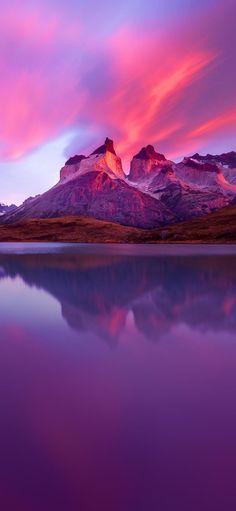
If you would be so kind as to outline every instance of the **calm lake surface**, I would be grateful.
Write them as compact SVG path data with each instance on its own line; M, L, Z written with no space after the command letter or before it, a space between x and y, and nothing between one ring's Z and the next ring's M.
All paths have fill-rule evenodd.
M31 244L0 244L0 509L7 511L236 511L236 246L146 246Z

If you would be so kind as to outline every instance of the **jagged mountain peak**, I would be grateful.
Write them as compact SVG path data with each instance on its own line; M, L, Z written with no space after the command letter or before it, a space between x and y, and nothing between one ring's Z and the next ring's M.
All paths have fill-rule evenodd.
M149 144L141 149L133 158L131 162L130 171L129 176L128 174L128 179L133 182L139 182L143 180L150 179L162 169L163 165L166 165L168 162L164 155L160 153L156 152L154 146Z
M52 188L40 196L28 199L15 211L4 213L3 222L13 223L28 218L42 218L72 215L83 215L123 224L148 228L167 224L175 221L202 215L225 206L236 201L236 153L233 151L216 156L209 155L201 156L198 152L177 164L167 159L163 154L156 152L155 148L151 145L144 146L133 158L131 162L130 174L126 177L123 171L121 159L116 154L113 141L107 137L105 142L88 156L80 154L69 158L60 173L60 181Z
M197 159L193 157L185 157L182 162L182 164L186 166L194 169L198 169L200 171L210 172L214 172L216 173L218 172L218 168L214 160L205 160Z
M223 153L219 155L213 155L208 153L207 155L201 155L198 153L196 153L192 156L189 158L196 160L200 162L213 162L220 165L227 166L232 169L236 167L236 153L235 151L231 151L229 152Z
M65 165L75 165L79 163L84 159L86 159L86 156L82 155L74 155L74 156L69 158L66 162Z
M105 140L104 144L100 146L89 155L91 156L101 154L105 154L107 151L115 155L116 155L115 149L114 148L114 144L113 140L107 137ZM78 155L76 154L68 159L65 163L65 166L70 165L76 165L81 163L81 161L89 157L82 154Z
M114 144L112 140L106 137L104 144L99 147L88 156L80 155L76 155L70 158L60 172L60 179L59 184L62 184L72 179L76 178L80 175L93 171L105 172L114 179L118 178L123 180L125 177L122 166L121 159L117 155L114 148Z
M147 160L152 159L160 161L166 161L166 159L164 155L160 153L156 152L154 146L153 146L149 144L141 149L134 157L134 159L136 159Z
M105 154L107 151L115 155L116 155L115 149L114 148L114 144L113 140L107 137L105 140L104 144L99 147L94 151L91 153L92 155L99 154Z
M13 204L7 205L3 203L0 203L0 216L2 216L8 213L10 213L17 209L17 206Z

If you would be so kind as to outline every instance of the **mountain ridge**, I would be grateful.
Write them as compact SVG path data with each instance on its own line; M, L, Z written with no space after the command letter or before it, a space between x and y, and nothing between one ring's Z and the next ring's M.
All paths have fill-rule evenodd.
M16 222L33 218L51 218L71 216L78 216L89 217L118 224L146 229L154 229L204 215L227 206L236 202L236 155L234 151L220 155L210 155L202 156L197 153L192 156L186 157L178 163L166 159L165 155L156 151L152 145L144 146L132 159L128 176L124 174L121 158L117 155L112 139L106 138L105 142L89 155L75 155L68 159L60 172L60 179L52 188L41 195L28 199L20 206L12 211L8 212L1 217L1 222L12 224Z
M208 215L167 226L157 229L143 229L125 226L88 217L67 217L40 219L34 219L18 222L13 225L6 224L0 225L0 242L54 242L77 243L149 243L153 244L158 243L189 243L193 244L206 243L236 243L236 204L214 212Z

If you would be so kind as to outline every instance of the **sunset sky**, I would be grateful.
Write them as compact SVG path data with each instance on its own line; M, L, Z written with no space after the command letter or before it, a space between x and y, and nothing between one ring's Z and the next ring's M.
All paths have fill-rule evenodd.
M236 149L236 32L235 28L236 8L235 0L42 0L13 0L1 6L0 28L1 34L0 56L1 64L0 97L0 202L14 202L18 204L28 196L43 192L57 181L60 168L67 157L77 153L88 153L103 142L106 135L114 139L117 151L124 160L124 168L128 170L128 161L142 146L150 143L172 160L195 152L220 152Z

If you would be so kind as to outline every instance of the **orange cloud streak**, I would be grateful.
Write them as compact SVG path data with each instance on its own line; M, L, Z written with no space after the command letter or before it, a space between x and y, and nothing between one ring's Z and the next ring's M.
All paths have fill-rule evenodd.
M171 37L167 38L162 34L158 35L154 30L145 31L139 39L137 30L131 29L125 26L112 36L109 46L110 63L112 61L111 90L101 95L96 103L88 104L87 114L91 120L93 127L99 126L102 118L102 124L107 126L107 132L116 139L117 150L125 162L140 148L141 144L163 142L170 138L174 139L175 134L188 127L189 119L186 115L186 111L182 112L175 117L172 112L180 102L185 102L184 95L188 95L189 88L209 72L217 57L218 52L204 48L204 45L190 45L190 49L186 51L186 41L181 39L175 45ZM188 39L188 34L184 36Z
M123 139L119 144L119 151L122 153L135 146L141 140L145 138L145 134L155 129L158 121L158 115L162 110L170 99L179 95L192 81L197 79L202 71L213 59L214 55L207 53L196 53L186 58L181 62L177 62L167 73L163 78L159 77L158 73L153 73L151 81L147 84L145 92L145 97L139 98L137 108L127 112L127 114L122 124L123 134ZM155 135L152 135L149 140L162 140L181 127L181 122L175 122L173 126L169 126L164 129L160 128L160 130L155 131ZM117 108L120 110L121 105Z
M210 120L207 122L201 125L197 128L193 130L189 133L189 137L197 137L205 134L209 132L213 132L218 130L223 127L228 126L226 125L230 126L236 122L236 108L231 111L223 114Z
M15 159L22 157L33 149L66 131L74 132L78 129L79 137L84 128L84 141L78 141L78 150L88 152L94 139L106 135L113 137L117 143L117 150L124 159L128 159L143 145L149 143L156 144L161 142L160 151L170 151L174 155L183 151L187 153L199 137L234 123L236 119L236 111L227 112L206 122L209 111L209 83L212 79L211 73L219 62L219 46L211 44L206 36L206 25L209 33L215 31L212 21L212 9L208 14L204 9L204 17L194 18L194 25L177 22L171 27L142 26L125 24L111 34L97 37L97 33L86 38L86 24L71 21L65 20L59 4L57 11L47 8L42 2L42 6L18 10L11 17L7 8L3 8L0 21L0 29L6 43L0 50L1 81L0 96L1 123L0 128L0 160ZM222 100L221 109L225 112L229 107Z

